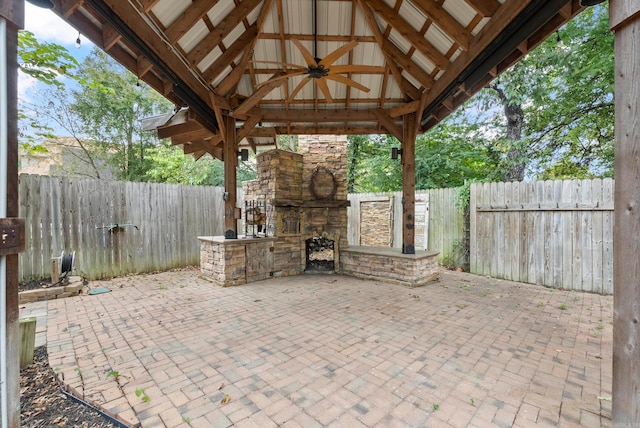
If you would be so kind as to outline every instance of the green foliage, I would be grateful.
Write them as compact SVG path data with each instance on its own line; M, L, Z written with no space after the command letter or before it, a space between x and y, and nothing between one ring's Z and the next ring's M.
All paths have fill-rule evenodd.
M489 149L475 128L456 117L444 122L424 135L419 136L416 142L416 189L422 189L464 186L465 182L483 180L491 177L495 166ZM401 160L391 160L390 155L391 147L400 147L400 142L392 136L349 136L348 169L349 192L381 192L402 190L402 167Z
M173 108L168 101L111 59L102 51L95 49L83 61L79 75L88 83L72 93L74 110L81 124L82 133L92 140L108 146L113 152L109 159L117 174L117 178L130 181L141 181L145 179L147 170L153 165L147 153L155 144L155 137L151 132L142 132L140 119L169 111Z
M42 43L37 40L34 34L29 31L21 30L18 33L18 59L20 71L48 85L53 85L59 88L64 88L64 84L61 78L66 77L74 78L74 72L79 65L76 59L69 53L65 47L54 43Z
M143 391L145 390L141 388L137 388L135 391L135 396L141 398L142 402L146 403L150 402L150 397Z
M152 163L151 167L146 171L145 180L153 182L159 182L175 184L224 186L224 164L219 160L207 156L196 161L189 155L185 155L180 147L172 146L168 141L164 141L150 149L147 154ZM251 158L246 162L240 162L237 172L238 187L244 181L256 178L255 163L255 158Z
M508 70L467 104L469 111L477 110L481 113L476 123L486 130L487 139L493 141L493 158L504 178L519 167L529 175L541 179L588 178L598 176L613 176L613 59L613 35L609 28L607 3L594 7L588 8Z

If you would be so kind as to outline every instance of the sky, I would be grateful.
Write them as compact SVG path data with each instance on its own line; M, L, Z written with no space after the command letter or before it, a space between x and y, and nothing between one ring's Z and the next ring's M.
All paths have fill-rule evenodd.
M40 42L46 42L55 43L64 46L69 52L73 56L80 61L89 54L94 45L85 37L80 34L81 46L79 49L74 46L79 32L72 27L56 15L53 11L39 8L25 1L25 30L31 31ZM37 81L19 72L19 79L18 86L19 96L23 98L29 97L31 90L37 87Z

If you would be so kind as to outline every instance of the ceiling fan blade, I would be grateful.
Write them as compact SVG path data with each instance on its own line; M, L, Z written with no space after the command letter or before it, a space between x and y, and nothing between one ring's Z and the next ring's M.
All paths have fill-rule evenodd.
M295 64L287 63L286 62L259 60L253 60L248 62L255 64L272 64L284 66L288 68L297 69L307 69L307 67Z
M341 75L333 74L329 74L331 75L326 76L326 78L355 88L368 93L370 90L369 88L353 80L348 78Z
M315 67L318 65L314 57L304 46L300 41L293 39L292 40L292 41L301 53L303 56L306 62L309 67Z
M295 97L300 91L311 79L311 78L307 76L308 77L303 78L293 91L289 96L286 101L292 101Z
M385 67L381 66L354 65L340 65L338 66L332 66L330 69L329 74L349 73L364 74L383 74L385 71Z
M267 84L271 83L290 78L291 77L300 75L308 73L307 72L306 68L302 70L294 70L288 71L281 75L275 77L271 77L271 78L257 85L256 88L257 89Z
M324 78L318 78L320 79L315 79L316 83L323 93L327 102L329 103L333 103L333 100L326 81Z
M324 65L322 66L328 67L334 62L341 57L347 53L352 50L358 45L358 41L354 40L339 48L334 51L326 56L325 58L320 61L319 65Z

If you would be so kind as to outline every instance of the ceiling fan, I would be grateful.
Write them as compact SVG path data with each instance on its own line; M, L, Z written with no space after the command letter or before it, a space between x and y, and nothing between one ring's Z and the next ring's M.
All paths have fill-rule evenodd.
M332 66L332 64L357 46L358 42L354 40L338 48L321 59L317 57L317 0L314 0L314 55L299 41L292 38L292 43L297 47L306 62L306 66L270 61L253 61L263 63L274 63L286 66L289 70L260 84L258 88L267 84L297 76L305 76L286 99L292 101L308 82L314 81L323 94L327 103L332 103L333 99L327 84L327 80L335 81L368 93L369 88L343 75L349 73L368 73L380 67L360 65L342 65Z

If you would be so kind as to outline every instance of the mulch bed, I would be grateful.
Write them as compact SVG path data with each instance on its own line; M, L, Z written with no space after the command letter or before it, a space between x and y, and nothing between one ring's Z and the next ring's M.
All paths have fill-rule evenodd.
M19 292L38 289L44 288L48 288L52 286L50 279L44 279L42 280L35 280L28 282L24 283L20 283L18 286L18 290Z
M21 426L30 428L43 427L68 427L95 428L120 427L107 419L98 412L66 396L60 389L55 377L54 371L49 367L46 346L35 347L34 358L34 363L20 371L21 415Z

